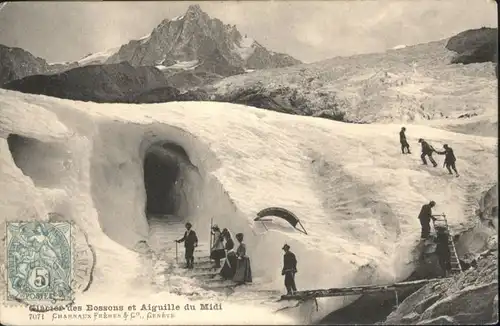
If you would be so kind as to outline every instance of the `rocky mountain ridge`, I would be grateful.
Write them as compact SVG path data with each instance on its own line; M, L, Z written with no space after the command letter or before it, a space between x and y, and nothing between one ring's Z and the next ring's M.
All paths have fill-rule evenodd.
M243 73L245 69L263 69L290 66L302 62L287 55L270 51L251 38L241 35L235 25L228 25L216 18L212 18L197 5L190 5L184 15L170 19L165 19L148 35L141 39L131 41L123 46L104 63L115 63L126 61L133 66L163 66L167 67L179 62L198 60L201 65L209 61L213 71L225 76L239 73ZM228 72L226 67L231 67Z
M65 69L70 69L76 67L76 64L62 65L58 64L52 65L42 58L36 57L29 52L17 47L10 47L0 44L0 86L10 81L20 79L29 76L43 74L50 74L59 72Z

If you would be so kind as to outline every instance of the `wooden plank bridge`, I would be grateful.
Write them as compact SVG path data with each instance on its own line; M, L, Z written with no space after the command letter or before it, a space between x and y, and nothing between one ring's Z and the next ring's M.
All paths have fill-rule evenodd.
M396 283L388 285L367 285L342 288L336 288L312 290L298 291L290 295L282 295L280 300L297 300L302 301L310 299L314 299L324 297L331 297L355 295L361 295L370 293L391 292L395 292L397 297L397 291L400 290L414 288L418 288L429 283L435 282L439 280L444 280L441 278L436 279L429 279L406 282Z

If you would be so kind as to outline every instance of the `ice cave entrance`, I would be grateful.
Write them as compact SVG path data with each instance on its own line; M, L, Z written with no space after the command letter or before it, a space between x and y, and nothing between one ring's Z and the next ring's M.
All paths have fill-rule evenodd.
M183 197L181 192L183 180L183 167L190 162L187 154L181 146L171 143L158 143L152 145L147 151L144 160L144 181L146 193L146 203L145 212L148 219L152 217L157 217L179 216L179 211L182 204Z

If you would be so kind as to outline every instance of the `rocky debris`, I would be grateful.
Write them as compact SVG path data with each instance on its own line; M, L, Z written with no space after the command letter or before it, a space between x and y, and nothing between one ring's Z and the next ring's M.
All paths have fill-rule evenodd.
M405 299L397 309L392 312L382 324L428 324L451 323L467 324L488 323L496 321L494 310L496 306L494 299L498 294L498 250L492 250L484 254L478 261L477 268L471 269L451 278L441 280L423 287Z
M213 73L204 71L196 70L182 70L173 72L165 71L163 72L167 79L168 84L181 90L195 89L209 85L220 80L224 78L223 76Z
M468 113L462 114L457 117L458 119L469 118L473 117L478 115L479 114L472 112L474 113Z
M438 301L426 310L421 316L420 320L426 320L443 316L447 316L451 315L455 321L461 324L479 323L480 324L491 322L494 295L498 293L498 282L495 281L491 283L477 286L469 286L443 299Z
M309 98L312 95L301 92L299 88L290 86L285 86L269 89L260 83L257 83L248 87L235 89L235 90L215 97L215 101L235 103L291 114L312 116L325 118L340 121L346 121L344 112L340 110L338 101L342 103L333 96L328 97L320 94L315 102L311 102ZM318 104L320 109L314 110L313 105Z
M490 112L496 107L496 81L493 64L489 63L465 66L448 64L455 53L446 48L447 39L386 52L334 58L320 62L298 65L277 69L269 69L225 78L212 84L213 92L224 101L231 101L288 113L333 118L339 112L344 112L344 116L339 120L362 123L380 123L398 121L413 121L443 119L467 112L473 112L478 115Z
M159 103L175 101L209 101L209 94L201 90L190 90L183 92L173 87L167 86L165 87L157 88L152 90L143 92L138 94L129 96L126 102L133 103Z

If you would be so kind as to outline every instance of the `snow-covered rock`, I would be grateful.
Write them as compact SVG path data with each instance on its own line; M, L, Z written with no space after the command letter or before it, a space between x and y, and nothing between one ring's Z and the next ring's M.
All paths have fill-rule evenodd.
M90 54L78 61L78 66L83 66L93 64L102 64L106 62L106 61L120 49L120 47L116 47L104 51L91 54Z

